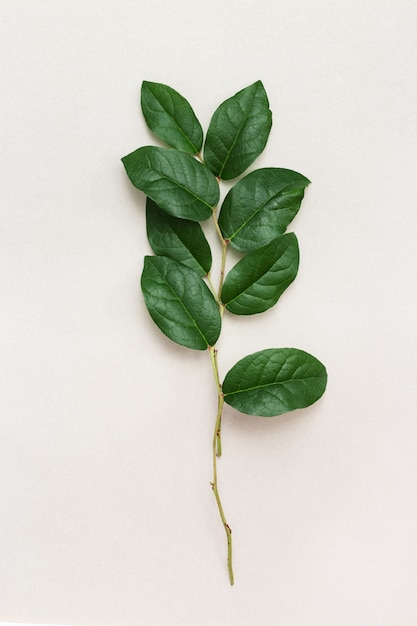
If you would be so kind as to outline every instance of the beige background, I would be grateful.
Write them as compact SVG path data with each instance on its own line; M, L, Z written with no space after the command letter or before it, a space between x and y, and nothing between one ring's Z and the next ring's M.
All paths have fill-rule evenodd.
M289 626L403 626L417 623L415 584L417 573L417 478L416 219L417 58L415 41L417 6L413 0L211 1L187 0L83 1L2 1L1 139L0 510L0 620L86 625ZM226 577L224 537L211 492L211 439L216 401L208 356L169 343L151 322L138 290L143 255L149 253L144 226L144 198L127 182L119 157L152 140L137 107L142 79L169 83L188 98L205 128L218 103L258 78L264 81L275 120L269 143L256 165L294 168L313 180L293 227L302 249L299 276L274 309L257 318L227 318L218 356L222 374L243 355L268 346L296 346L312 352L327 364L330 382L325 397L310 409L271 420L245 417L227 408L224 417L224 455L219 464L219 479L226 511L234 532L236 586L231 590Z

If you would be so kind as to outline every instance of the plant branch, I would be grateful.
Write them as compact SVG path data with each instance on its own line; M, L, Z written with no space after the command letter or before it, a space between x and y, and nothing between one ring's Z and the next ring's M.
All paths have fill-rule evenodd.
M212 365L218 396L218 407L213 438L213 481L211 484L218 508L221 519L226 533L227 543L227 560L230 584L234 585L234 579L232 561L232 531L226 520L221 501L218 489L217 472L217 458L221 453L220 430L222 410L224 403L224 398L219 378L217 359L217 348L209 346L209 348Z
M223 398L222 390L220 382L218 367L217 356L218 350L215 348L210 348L211 352L212 364L215 381L218 395L218 399ZM221 447L221 410L218 417L218 421L216 433L216 456L220 457L222 452Z
M229 241L224 239L219 226L217 217L216 208L213 208L212 216L216 231L220 240L222 247L222 254L220 274L219 285L217 293L217 299L219 304L219 308L221 316L223 317L224 307L221 301L221 293L223 285L225 273L226 257L228 245Z
M217 301L217 299L216 290L213 283L211 279L211 274L209 271L205 277L207 280L209 286L213 294Z

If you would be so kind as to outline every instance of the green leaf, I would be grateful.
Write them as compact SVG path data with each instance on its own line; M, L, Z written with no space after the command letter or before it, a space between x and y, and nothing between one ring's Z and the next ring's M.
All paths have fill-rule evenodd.
M208 168L217 176L225 180L235 178L245 171L262 152L266 144L272 124L272 117L266 92L261 81L258 81L240 91L220 105L212 117L207 134L204 149L204 161Z
M278 237L266 245L247 254L231 269L226 278L221 293L221 300L230 312L240 315L249 315L263 312L274 305L285 290L296 277L299 263L299 252L297 239L294 233L288 233Z
M148 239L155 254L169 257L182 263L197 272L200 276L204 276L210 271L212 260L210 248L203 231L199 223L174 217L161 210L153 200L147 197L146 210L146 222Z
M261 168L250 173L235 184L228 193L223 202L219 218L219 223L223 236L235 248L241 251L249 251L264 245L285 231L287 227L299 210L304 194L304 190L308 185L310 181L300 174L291 170L280 168Z
M221 328L221 319L217 304L208 287L198 274L178 261L162 256L146 256L141 281L141 285L145 303L152 318L162 332L174 342L196 350L204 350L215 344L219 336Z
M243 413L267 417L279 415L297 409L306 407L317 401L324 393L327 382L327 374L324 365L313 356L301 350L293 348L283 348L279 349L266 349L247 356L234 365L227 374L222 387L225 402Z
M170 214L180 218L189 219L193 221L202 221L211 217L213 207L217 205L219 198L219 187L215 178L208 169L191 156L177 150L150 146L145 146L122 158L127 174L133 185L142 191L158 204L158 206Z
M203 141L203 132L200 124L191 106L183 96L169 86L159 83L143 81L141 92L141 106L146 123L153 133L172 147L196 155L201 149Z

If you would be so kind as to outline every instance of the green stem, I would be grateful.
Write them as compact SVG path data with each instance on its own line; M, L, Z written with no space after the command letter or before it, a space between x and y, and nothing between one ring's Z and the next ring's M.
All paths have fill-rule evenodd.
M214 207L212 215L214 224L218 235L222 245L222 257L221 264L219 285L217 293L217 299L220 315L223 318L224 306L221 300L221 293L224 281L226 258L228 241L223 238L218 222L216 210ZM221 414L220 412L216 437L216 452L217 456L221 456L222 452L221 437ZM217 360L215 357L214 362L216 380L219 381L219 378L217 366ZM219 392L221 395L221 387ZM215 354L217 355L217 350Z
M217 301L219 309L220 315L223 318L224 308L225 308L221 300L221 293L223 285L225 272L226 258L227 251L228 241L224 239L219 226L217 216L217 211L214 207L212 215L215 228L222 245L222 254L220 274L219 285L217 293ZM216 451L217 456L221 456L222 452L221 437L221 415L220 415L217 434L216 437ZM219 378L217 370L217 381ZM217 360L216 362L216 368L217 366Z
M211 279L211 274L209 271L206 276L207 281L210 288L213 294L217 301L216 290Z
M224 307L221 302L221 293L223 285L225 273L226 257L228 244L228 240L224 239L219 226L216 211L214 207L212 215L215 228L219 238L222 245L222 257L221 264L219 285L217 295L218 303L219 301L220 314L223 315Z
M209 348L212 365L218 396L218 407L213 438L213 481L211 484L218 508L221 519L226 533L227 543L227 560L230 584L234 585L234 579L232 561L232 532L230 527L227 523L223 509L218 489L217 472L217 457L221 454L220 431L222 410L224 403L224 397L219 378L217 359L217 348L209 346Z
M219 400L220 402L220 398L223 400L222 388L221 387L218 368L217 355L218 350L215 348L210 348L210 353L212 360L212 366ZM222 412L221 410L216 423L217 428L216 433L216 456L220 457L222 452L221 447L221 418ZM221 407L222 409L223 404L224 400Z

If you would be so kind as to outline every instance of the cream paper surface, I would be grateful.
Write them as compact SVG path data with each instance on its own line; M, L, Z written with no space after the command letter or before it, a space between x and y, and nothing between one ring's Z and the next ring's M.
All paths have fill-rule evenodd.
M254 626L392 626L416 624L417 528L417 326L416 197L417 94L416 3L408 0L219 1L177 0L5 1L1 5L2 72L0 77L1 151L0 219L0 619L17 622L82 626ZM217 400L208 355L189 351L166 340L152 322L141 298L139 285L143 256L151 252L145 235L144 198L128 181L119 158L142 145L156 143L141 117L139 102L141 80L169 83L190 101L205 130L215 108L227 97L260 78L266 87L274 119L268 146L253 167L285 167L299 171L312 181L292 228L299 240L301 259L298 277L274 308L259 317L226 317L218 354L221 377L244 355L269 347L299 347L312 353L326 364L330 378L326 395L313 407L281 418L263 419L242 416L226 407L223 422L223 456L219 461L219 486L234 538L235 588L228 587L225 539L211 491L211 442Z

